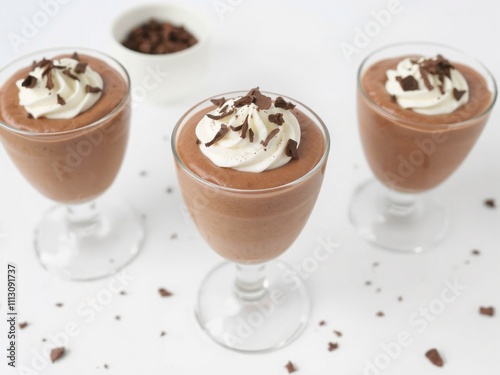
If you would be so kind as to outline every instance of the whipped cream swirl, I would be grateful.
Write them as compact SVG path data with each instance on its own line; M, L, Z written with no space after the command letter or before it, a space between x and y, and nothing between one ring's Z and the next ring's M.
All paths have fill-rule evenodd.
M240 171L257 173L283 166L291 160L292 156L297 158L296 149L300 142L301 131L299 122L291 110L294 106L278 97L273 103L270 98L261 94L257 88L250 91L248 96L225 100L224 98L220 99L219 107L205 115L196 127L196 133L202 153L218 166L230 168ZM261 100L267 104L258 104ZM244 100L247 104L241 105ZM277 107L277 102L281 107Z
M16 84L19 90L19 102L33 118L45 117L51 119L68 119L73 118L92 107L100 98L103 88L103 81L101 76L88 65L80 62L76 54L71 57L67 57L56 60L48 60L44 59L35 64L34 68L25 79L18 80Z
M469 101L469 90L467 82L463 75L449 63L450 62L439 55L431 59L422 57L418 59L405 58L398 63L396 70L390 70L386 71L387 79L385 86L388 93L394 96L397 103L403 108L410 109L420 114L429 115L447 114L452 112Z

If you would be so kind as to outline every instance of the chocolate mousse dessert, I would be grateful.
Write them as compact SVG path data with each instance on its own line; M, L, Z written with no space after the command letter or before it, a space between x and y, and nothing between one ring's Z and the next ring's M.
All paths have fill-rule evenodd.
M292 244L303 228L313 208L321 187L328 150L328 135L325 127L303 106L294 104L280 96L272 98L255 88L236 97L212 99L195 107L180 120L172 138L178 177L185 203L201 234L213 249L225 258L238 263L260 263L277 257Z
M99 58L76 53L56 56L50 59L43 58L24 68L12 73L0 86L0 137L8 153L21 172L37 190L49 198L61 203L74 204L89 201L104 192L114 181L123 159L129 132L130 110L128 81L114 68Z
M359 73L358 102L358 115L361 137L367 159L376 177L383 183L393 189L401 192L414 193L431 189L443 182L464 160L472 148L484 127L489 116L488 110L491 106L494 99L485 79L479 72L469 66L456 61L450 61L440 54L436 56L410 55L384 59L374 63Z

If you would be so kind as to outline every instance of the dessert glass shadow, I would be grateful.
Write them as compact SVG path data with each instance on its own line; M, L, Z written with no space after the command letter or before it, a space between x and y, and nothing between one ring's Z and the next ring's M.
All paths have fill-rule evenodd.
M216 165L198 151L199 144L193 128L208 112L216 108L211 101L214 97L201 102L185 113L173 129L172 144L178 180L185 203L200 233L211 248L228 261L216 267L205 277L199 290L196 305L196 316L201 326L214 341L227 348L244 352L264 352L280 348L299 336L307 323L310 308L308 295L304 284L292 269L276 258L289 248L301 232L314 206L322 184L330 144L328 130L320 118L306 106L292 99L286 98L297 105L293 112L301 125L302 140L298 150L304 154L304 163L308 153L316 154L314 161L302 171L295 171L295 176L285 183L276 182L275 178L295 165L301 157L277 168L257 173L236 171ZM244 97L247 92L232 92L217 97ZM237 115L234 124L242 123L243 117ZM241 126L231 126L231 132L240 131ZM278 95L265 93L274 100ZM303 128L306 121L309 127Z
M127 264L138 254L144 235L141 221L134 211L125 203L109 197L97 200L113 183L122 163L128 141L131 111L129 78L125 69L114 59L100 52L81 48L60 48L36 52L16 60L0 71L0 138L8 154L21 173L41 194L58 203L45 213L35 233L35 248L39 261L44 268L60 277L75 280L91 280L111 275ZM90 108L69 118L48 118L44 116L33 116L26 108L36 111L42 107L51 111L71 111L85 102L94 101L97 94L101 95ZM20 80L24 80L21 87L31 86L34 92L24 93L26 102L34 98L32 108L21 105L18 96L21 89ZM95 71L102 79L102 88L93 87L91 80L95 78ZM29 76L39 74L41 69L46 69L38 79ZM74 65L62 67L62 60ZM57 103L47 103L57 95Z
M359 235L370 242L389 249L410 252L420 252L442 239L446 233L449 223L448 210L425 193L444 182L461 164L474 146L488 119L496 99L497 90L494 78L480 62L461 52L445 46L427 43L404 43L390 46L377 50L366 58L359 68L357 80L357 107L359 130L365 155L376 179L360 186L355 192L350 205L350 219Z

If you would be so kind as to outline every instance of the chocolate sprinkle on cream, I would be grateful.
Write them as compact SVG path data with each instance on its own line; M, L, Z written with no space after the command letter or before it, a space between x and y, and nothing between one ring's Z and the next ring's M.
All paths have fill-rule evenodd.
M287 144L286 147L286 155L294 159L298 159L298 152L297 147L298 145L296 141L292 139L289 139Z
M287 369L288 373L292 373L297 371L297 370L294 364L290 361L286 364L285 368Z
M248 122L248 115L247 115L242 125L242 128L240 137L245 140L247 132L249 127Z
M53 363L58 360L62 357L65 351L65 348L63 347L59 347L51 350L50 357L52 363Z
M433 87L430 82L428 78L427 74L423 68L421 67L423 66L419 66L419 70L422 78L426 87L429 91L433 89Z
M86 85L86 92L89 93L97 93L103 91L98 87L93 87L89 85Z
M490 306L491 307L480 307L479 311L481 315L483 315L490 316L490 317L494 316L495 312L495 311L494 307Z
M241 107L243 106L252 104L253 100L253 97L247 94L247 95L242 97L234 102L234 106L237 107Z
M287 110L290 110L295 108L295 105L290 102L285 101L285 100L280 96L275 99L275 107L280 108Z
M248 134L249 132L249 141L252 143L254 140L254 133L252 129L250 127Z
M330 352L335 350L338 349L338 344L336 343L329 342L328 345L328 351L330 351Z
M465 90L459 90L455 88L453 90L453 95L456 101L459 101L466 92Z
M64 69L62 73L66 75L74 80L80 81L79 80L79 78L72 73L71 73L69 69Z
M63 105L67 104L66 103L64 99L58 94L57 95L57 103L62 106Z
M226 124L221 124L221 127L219 131L217 132L212 140L206 143L205 144L206 147L209 147L220 140L227 134L229 130Z
M39 62L37 63L36 67L38 67L42 68L47 65L53 62L50 60L48 60L44 58Z
M47 75L46 88L50 90L53 89L54 85L53 81L53 77L52 74L49 74Z
M434 365L438 367L443 367L443 365L444 363L442 358L437 350L437 349L434 348L429 350L425 353L425 355L429 360Z
M282 125L284 123L283 114L281 113L277 113L275 114L270 114L268 117L269 121L278 125Z
M84 73L88 64L86 63L80 63L82 62L78 63L74 69L75 72L79 74Z
M80 58L78 54L76 53L78 52L74 52L72 56L70 57L75 60L80 61Z
M22 87L29 88L33 88L36 86L37 82L37 78L33 76L29 75L28 75L22 83Z
M222 98L216 99L211 99L211 102L215 105L220 108L226 101L226 100L223 96Z
M264 141L261 141L261 144L265 147L267 147L268 143L278 134L280 130L279 128L275 128L270 132Z
M493 199L486 199L484 202L485 205L490 208L495 208L496 206L495 200Z
M243 126L244 125L240 125L235 127L231 125L230 128L232 131L237 132L241 130Z
M34 118L32 114L31 113L27 113L27 118L29 119L33 119Z
M224 118L228 116L233 113L234 113L235 109L234 108L226 112L224 112L218 115L208 114L206 114L207 117L213 120L219 120Z
M160 288L158 291L161 297L168 297L172 296L172 293L164 288Z
M270 108L272 104L272 99L269 97L264 95L260 92L259 87L252 89L255 100L255 103L259 109L266 110Z
M413 76L410 75L402 79L400 76L396 77L401 86L404 91L411 91L418 90L419 87L418 82Z

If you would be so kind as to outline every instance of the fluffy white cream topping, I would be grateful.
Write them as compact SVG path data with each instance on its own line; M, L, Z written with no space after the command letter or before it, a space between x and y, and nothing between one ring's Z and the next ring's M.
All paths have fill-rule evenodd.
M196 134L200 142L200 149L211 161L220 167L226 167L241 171L256 173L277 168L284 165L290 161L292 157L291 148L299 147L301 134L299 122L293 113L288 109L276 107L270 98L264 96L257 91L257 97L268 100L266 105L259 107L259 100L244 105L240 102L247 97L240 97L223 101L220 106L203 117L196 127Z
M398 63L396 70L390 70L386 71L387 79L385 86L388 93L394 96L397 103L403 108L410 109L418 113L428 115L434 115L450 113L469 101L469 90L467 82L463 75L441 56L426 59L422 57L417 60L406 58Z
M62 58L58 60L41 60L25 79L18 80L16 84L19 89L19 102L33 118L43 117L51 119L68 119L73 118L92 107L100 98L103 88L103 81L101 76L88 65L80 62L74 58Z

